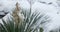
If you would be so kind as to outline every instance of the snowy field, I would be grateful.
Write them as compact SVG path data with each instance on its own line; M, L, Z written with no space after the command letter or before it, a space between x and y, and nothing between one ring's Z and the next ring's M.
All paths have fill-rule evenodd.
M32 12L36 11L35 10L45 13L45 14L50 16L52 20L51 22L44 25L44 30L45 28L44 32L50 32L48 31L60 28L60 1L57 0L0 0L0 11L10 12L4 17L5 21L7 19L7 15L9 18L10 14L9 13L11 13L15 6L15 5L17 1L20 5L21 9L24 9L28 11L30 8L30 1L32 2L32 6L31 9L32 7ZM0 21L1 24L3 22L1 21ZM1 19L0 18L0 20L1 20Z

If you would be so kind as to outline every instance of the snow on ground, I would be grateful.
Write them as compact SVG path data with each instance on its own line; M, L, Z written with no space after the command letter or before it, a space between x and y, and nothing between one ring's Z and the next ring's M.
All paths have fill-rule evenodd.
M45 31L43 32L47 32L56 28L59 28L60 26L60 14L58 14L56 13L60 10L58 8L52 5L47 5L42 3L36 2L32 5L32 9L33 13L35 10L43 12L50 16L52 19L52 21L50 23L46 24L45 25Z
M20 5L21 9L23 8L24 9L29 9L30 8L30 4L26 1L22 0L23 1L18 1L12 0L14 1L9 0L11 1L3 0L5 1L0 0L0 11L4 10L9 11L11 11L15 6L15 5L17 1Z
M40 1L48 3L51 2L56 2L58 0L37 0Z
M60 7L60 1L57 1L57 3Z
M46 13L46 15L49 15L52 18L52 21L49 23L48 24L45 24L45 26L44 27L46 27L45 31L44 32L47 32L49 31L56 28L59 28L60 27L60 14L57 14L58 11L60 10L56 6L58 6L55 2L56 0L38 0L38 1L42 1L47 3L53 2L53 4L52 5L49 5L42 3L36 1L32 6L32 12L34 12L35 10L40 11ZM0 11L12 11L14 8L17 1L16 0L10 0L8 1L8 0L0 0ZM20 0L18 2L20 4L21 9L24 9L27 10L30 9L30 5L28 1L25 0ZM4 17L4 19L7 19L7 16ZM55 4L56 4L56 5ZM55 5L55 6L54 5ZM9 15L10 16L10 15ZM0 19L1 20L1 19ZM47 30L47 31L46 30Z

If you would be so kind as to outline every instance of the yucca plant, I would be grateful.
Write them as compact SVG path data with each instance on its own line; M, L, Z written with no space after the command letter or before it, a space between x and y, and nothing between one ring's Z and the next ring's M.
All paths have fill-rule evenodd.
M25 11L27 10L22 9L22 12L21 12L24 16L26 18L22 19L25 21L21 22L20 23L21 19L17 19L19 18L15 19L14 21L14 17L16 17L12 15L13 17L11 21L8 17L8 21L5 21L2 19L3 24L0 23L0 32L39 32L43 32L43 28L40 27L45 23L49 22L51 20L49 19L50 17L41 12L36 11L32 13L31 10ZM15 20L16 20L18 21L16 22ZM18 15L17 17L19 17ZM17 15L17 14L16 13L16 15ZM39 31L38 30L39 28Z

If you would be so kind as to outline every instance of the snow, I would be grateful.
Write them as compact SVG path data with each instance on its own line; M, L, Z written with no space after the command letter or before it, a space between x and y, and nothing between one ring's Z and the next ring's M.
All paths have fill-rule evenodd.
M58 14L56 13L60 10L58 8L52 5L47 5L42 3L36 2L32 5L32 11L33 13L36 9L38 11L43 12L47 15L49 15L51 17L52 21L47 24L44 25L45 29L45 32L48 32L49 31L60 27L60 14Z
M6 20L7 20L7 18L11 16L10 14L12 10L13 12L14 7L15 9L15 4L18 2L20 5L21 9L29 10L30 9L30 5L29 2L28 2L25 0L17 0L19 1L15 0L0 0L0 11L10 12L3 18ZM0 14L1 14L1 13L0 12Z
M0 8L1 8L0 11L3 10L11 11L15 6L16 2L18 2L20 4L21 10L22 8L25 9L29 9L30 5L27 1L22 0L22 1L14 1L16 0L10 1L12 0L8 1L6 0L2 1L2 0L0 2L1 7Z
M37 0L40 1L48 3L52 2L56 2L58 0Z
M5 13L1 12L0 11L0 15L5 15Z
M57 11L60 10L55 7L51 5L47 5L42 3L36 2L32 5L32 10L35 11L35 10L44 12L45 13L50 13L57 14Z
M57 14L53 15L55 14L51 15L53 16L52 21L49 23L45 25L45 32L52 31L50 30L58 29L60 26L60 15L55 15Z
M44 32L49 32L49 31L60 27L60 14L57 14L57 13L59 10L60 9L57 3L55 2L58 0L35 0L37 1L33 0L33 1L31 0L33 4L34 1L34 3L32 6L32 12L36 11L34 10L39 11L45 13L45 14L50 16L52 20L52 21L44 25L44 29L45 28ZM15 0L0 0L0 11L2 11L11 12L14 8L17 1ZM20 5L21 9L29 10L30 9L30 5L28 1L26 0L18 0L18 2ZM7 16L10 17L12 15L8 14L3 18L6 20L7 20ZM42 3L40 3L40 1L45 2L46 2L46 4ZM52 2L52 4L51 5L47 4L49 3ZM60 2L59 1L59 3L60 3ZM59 11L59 13L60 13L60 12ZM0 20L1 21L1 18ZM1 22L1 23L2 23L3 22ZM36 24L36 26L37 26L37 25Z

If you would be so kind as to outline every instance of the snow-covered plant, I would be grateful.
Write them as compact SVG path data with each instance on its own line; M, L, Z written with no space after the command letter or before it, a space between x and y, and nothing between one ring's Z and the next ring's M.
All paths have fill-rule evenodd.
M20 16L19 17L18 12L21 10L18 8L18 4L17 2L16 7L13 12L12 14L13 18L11 18L12 20L9 19L9 17L7 23L2 19L3 24L0 23L0 31L3 32L43 32L44 28L43 29L43 24L44 24L50 21L49 17L50 18L49 16L44 14L44 13L37 11L37 10L32 13L32 10L25 11L27 10L22 9ZM24 15L24 19L22 19L22 13ZM28 11L29 11L29 12L28 13Z

